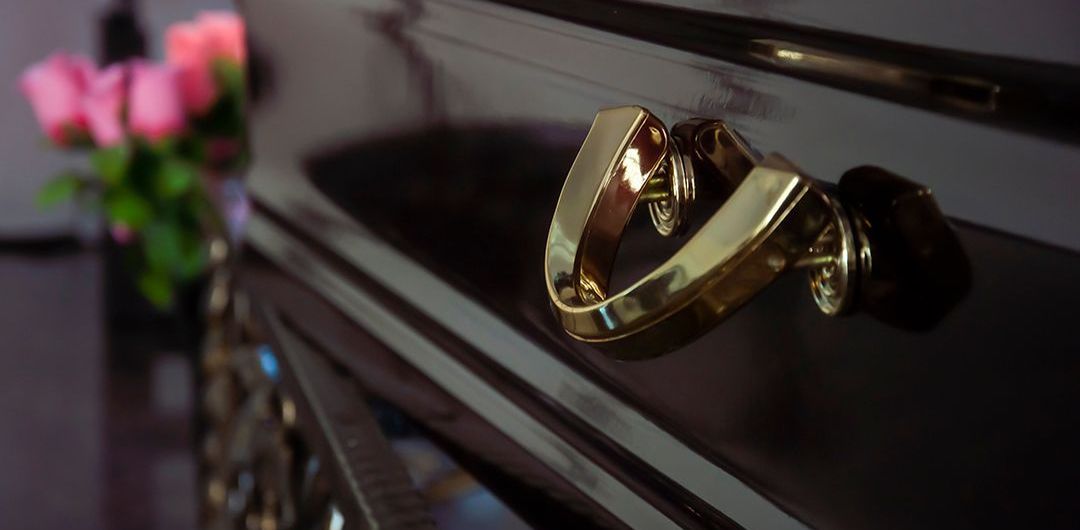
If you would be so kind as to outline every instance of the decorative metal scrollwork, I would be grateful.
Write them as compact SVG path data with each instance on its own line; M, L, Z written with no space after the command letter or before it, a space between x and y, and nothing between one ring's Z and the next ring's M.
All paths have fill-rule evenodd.
M214 277L210 299L208 326L201 359L202 392L200 396L202 419L199 450L202 491L201 524L206 529L279 530L331 529L344 527L343 515L336 509L323 464L297 430L297 407L279 385L274 354L259 342L248 316L246 300L230 293L228 273L220 272Z

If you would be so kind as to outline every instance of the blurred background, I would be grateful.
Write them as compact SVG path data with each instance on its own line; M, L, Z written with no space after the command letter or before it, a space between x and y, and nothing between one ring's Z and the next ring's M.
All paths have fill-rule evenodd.
M58 49L84 53L101 63L134 55L162 58L163 33L172 22L192 18L199 10L233 8L229 1L215 0L5 0L0 5L0 206L0 338L4 339L0 359L0 411L6 420L0 431L0 528L11 529L190 529L196 527L196 471L192 448L193 359L198 321L192 314L197 303L178 294L176 305L163 311L142 298L124 269L123 259L100 217L67 202L44 210L34 204L38 192L59 169L88 165L85 155L48 148L29 105L16 87L22 70Z

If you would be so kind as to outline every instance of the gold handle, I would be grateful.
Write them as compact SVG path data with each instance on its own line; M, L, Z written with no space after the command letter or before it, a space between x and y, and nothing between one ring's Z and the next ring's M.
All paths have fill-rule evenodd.
M548 234L545 270L548 293L558 318L571 337L598 345L616 359L652 358L692 340L731 314L788 269L810 263L813 297L827 314L842 312L850 296L850 278L855 269L854 245L847 217L831 195L780 155L757 156L740 137L721 121L692 120L675 125L675 138L670 138L663 123L642 107L620 107L599 111L566 180ZM647 199L656 228L664 235L678 232L685 223L685 212L693 198L695 173L713 172L735 188L722 206L670 259L626 289L616 293L608 293L611 270L622 234L638 202Z

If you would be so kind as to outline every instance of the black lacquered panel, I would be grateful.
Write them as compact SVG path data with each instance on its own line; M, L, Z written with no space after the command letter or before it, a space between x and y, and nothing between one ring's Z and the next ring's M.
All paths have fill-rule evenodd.
M374 2L297 4L286 0L261 0L248 6L264 80L255 108L253 191L266 215L335 260L339 270L382 286L417 327L455 335L463 355L505 366L538 355L582 376L661 428L712 465L729 472L809 525L835 528L1072 527L1080 435L1077 414L1080 338L1072 329L1080 281L1075 148L1061 141L882 101L509 9L494 9L481 3L431 2L389 6ZM872 163L930 187L949 216L971 267L971 288L957 306L929 331L907 331L864 314L830 319L814 308L801 275L785 278L704 338L668 356L641 363L617 363L566 336L551 316L543 286L543 253L550 216L567 170L597 107L632 103L649 106L669 123L695 115L728 119L760 149L780 151L822 180L833 181L850 168ZM538 401L596 429L595 438L624 450L627 469L653 469L655 490L727 511L709 468L665 467L662 450L636 452L641 432L619 413L557 384L569 376L512 371L502 380L535 392ZM617 281L630 282L668 255L680 242L661 240L636 221L620 254ZM698 220L720 205L704 202Z

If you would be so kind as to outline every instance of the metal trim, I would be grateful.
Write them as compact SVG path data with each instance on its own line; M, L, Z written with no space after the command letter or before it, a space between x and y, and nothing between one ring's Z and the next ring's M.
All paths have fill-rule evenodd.
M355 527L379 530L435 530L434 523L419 492L414 488L405 468L381 433L374 417L365 404L356 402L362 399L360 389L332 371L329 366L283 323L273 308L259 307L257 313L266 328L275 352L283 367L283 383L289 397L301 408L300 426L324 460L335 464L331 472L338 482L339 504L350 523L357 519Z

